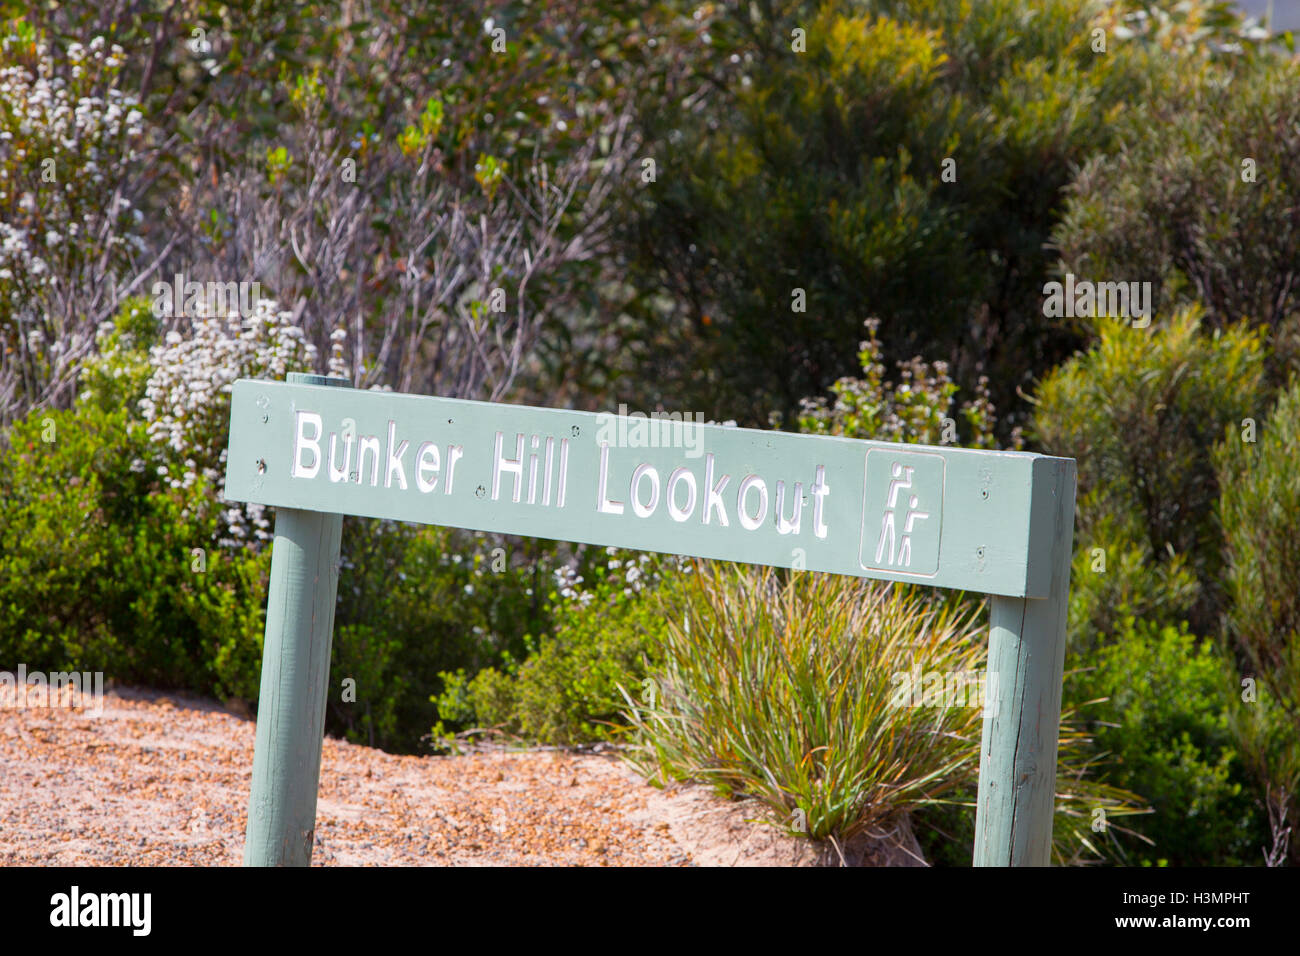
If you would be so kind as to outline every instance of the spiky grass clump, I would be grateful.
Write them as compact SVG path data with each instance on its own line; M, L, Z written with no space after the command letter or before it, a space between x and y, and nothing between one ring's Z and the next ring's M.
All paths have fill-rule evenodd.
M937 672L950 687L954 678L974 677L985 659L977 605L934 599L912 588L829 575L700 563L695 568L696 585L665 603L668 631L664 667L636 701L629 694L627 718L639 732L640 746L630 758L651 780L694 778L711 784L724 793L756 795L793 831L844 841L976 779L982 711L973 694L931 695L923 703L905 691L908 683Z

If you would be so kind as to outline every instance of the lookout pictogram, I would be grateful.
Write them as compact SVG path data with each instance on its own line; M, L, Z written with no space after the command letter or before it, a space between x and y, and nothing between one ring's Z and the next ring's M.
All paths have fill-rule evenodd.
M859 563L865 569L878 569L897 573L931 576L938 570L944 490L944 464L941 456L923 452L891 452L875 449L867 453Z
M919 509L920 499L914 494L908 496L908 509L904 517L901 537L898 538L896 551L896 518L900 491L911 489L915 469L894 461L891 472L892 476L886 510L882 518L880 534L875 553L876 563L885 566L907 568L911 566L912 550L912 535L917 521L929 518L930 514Z

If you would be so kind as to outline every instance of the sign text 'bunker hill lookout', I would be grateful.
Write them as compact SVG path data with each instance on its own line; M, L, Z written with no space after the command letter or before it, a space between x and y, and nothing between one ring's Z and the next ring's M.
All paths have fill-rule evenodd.
M733 476L721 471L712 452L704 454L702 485L693 469L679 464L665 480L649 461L638 461L629 475L611 474L610 444L597 436L599 459L595 511L601 515L629 515L649 520L662 507L672 521L728 528L734 519L747 531L757 531L765 526L770 511L776 534L798 536L803 529L804 482L794 481L787 497L785 479L775 479L774 507L770 507L769 483L760 475L749 473L733 484ZM464 445L422 441L411 456L411 441L398 435L396 421L387 422L387 438L332 431L327 435L328 455L323 454L321 415L301 409L295 415L291 476L295 479L314 479L327 472L330 480L379 487L382 461L383 488L405 491L413 485L421 494L436 494L441 477L445 496L453 495L457 465L465 455ZM492 439L487 500L565 511L568 501L570 447L575 438L497 430ZM813 534L823 539L827 535L822 500L829 493L823 466L817 464L810 486ZM680 434L676 440L663 443L664 447L687 447ZM678 432L703 426L669 422ZM407 464L412 464L414 481L408 485ZM356 468L352 468L354 443L357 447ZM623 501L612 496L621 487Z
M353 514L899 580L1017 596L1045 594L1047 583L1026 561L1035 515L1030 511L1009 513L997 503L1028 498L1033 482L1047 480L1042 456L890 444L709 425L688 421L650 421L652 440L626 440L639 430L612 426L613 415L263 382L240 382L235 386L232 420L247 416L250 426L232 430L227 498ZM956 531L945 525L945 512L956 508L964 517Z

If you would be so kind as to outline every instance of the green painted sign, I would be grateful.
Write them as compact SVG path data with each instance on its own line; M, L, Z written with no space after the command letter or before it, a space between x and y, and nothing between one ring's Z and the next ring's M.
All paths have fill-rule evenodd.
M225 498L277 507L244 861L249 865L308 865L311 857L344 513L933 585L990 593L989 673L995 698L984 708L974 861L976 865L1045 865L1050 853L1075 489L1074 460L1029 454L907 445L712 426L696 421L600 414L352 390L342 380L292 373L286 383L242 380L233 387Z
M228 500L338 514L350 514L934 585L1009 596L1047 596L1051 567L1035 549L1051 545L1053 509L1027 507L1031 501L1048 504L1062 460L1031 454L894 444L707 425L697 421L590 413L265 381L240 381L234 385L225 493Z

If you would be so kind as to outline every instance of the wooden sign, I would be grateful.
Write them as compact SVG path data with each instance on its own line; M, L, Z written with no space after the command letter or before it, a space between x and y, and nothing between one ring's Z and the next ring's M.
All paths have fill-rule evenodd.
M1054 515L1050 493L1062 460L1031 454L894 444L717 426L679 420L620 416L284 383L242 381L234 384L226 482L226 499L331 513L359 515L626 548L903 581L1010 596L1046 597L1051 568L1031 557L1050 543Z
M233 386L225 497L277 507L245 864L308 865L311 855L343 514L349 514L979 591L992 596L989 666L997 696L984 713L974 862L980 865L1043 865L1049 860L1075 488L1074 460L1032 454L899 444L724 427L679 418L613 415L354 390L341 380L290 374L288 383L242 380Z

